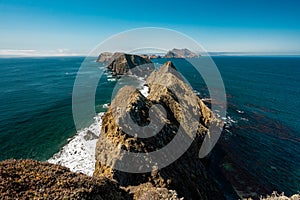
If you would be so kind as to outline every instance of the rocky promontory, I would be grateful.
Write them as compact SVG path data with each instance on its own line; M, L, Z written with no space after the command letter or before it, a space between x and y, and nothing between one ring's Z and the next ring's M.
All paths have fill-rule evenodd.
M177 49L175 48L167 52L165 56L163 57L166 58L196 58L200 57L200 55L191 51L190 50L185 48L183 49Z
M141 77L145 77L149 76L152 71L154 70L154 66L150 59L146 58L137 55L122 53L118 53L120 52L114 53L106 52L100 54L97 60L99 62L103 62L107 63L107 68L111 71L113 76L120 75L135 75Z
M102 130L96 148L96 164L94 177L99 177L103 176L114 179L122 186L133 192L134 188L145 184L155 188L164 188L167 190L175 190L179 196L185 199L224 199L223 195L207 172L202 161L198 156L199 150L205 136L215 134L209 131L208 126L222 127L222 124L209 109L194 93L191 87L186 84L181 76L171 62L167 62L157 71L151 73L146 82L149 89L149 93L146 97L133 87L127 86L121 88L112 102L108 110L104 115L102 119ZM141 164L141 168L149 165L152 167L151 172L141 173L132 173L119 171L114 168L118 162L125 160L127 152L141 153L145 154L159 150L170 143L175 138L179 130L183 132L184 138L175 141L175 145L179 150L184 142L192 141L190 145L180 158L165 167L161 168L150 160L147 161L146 165ZM139 164L140 160L133 159L128 162L121 163L129 167ZM166 155L161 158L165 161L171 158ZM161 105L161 109L154 105Z

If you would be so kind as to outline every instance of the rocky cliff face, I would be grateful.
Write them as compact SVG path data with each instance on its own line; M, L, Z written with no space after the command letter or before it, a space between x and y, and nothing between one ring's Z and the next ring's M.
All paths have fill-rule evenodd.
M185 48L186 49L177 49L175 48L173 49L169 51L168 51L164 57L167 58L196 58L200 56L200 55L193 52Z
M135 55L123 53L114 53L106 52L100 54L97 60L99 62L104 62L108 63L107 68L111 70L113 75L125 75L123 74L135 75L141 77L145 77L149 76L152 71L154 70L154 66L150 59Z
M208 175L202 162L198 157L199 149L206 134L214 134L209 132L208 127L210 125L220 128L222 124L197 96L193 92L193 91L184 81L171 62L167 62L156 72L151 73L147 80L147 84L149 87L149 94L146 98L139 91L132 87L126 86L120 89L118 93L112 102L108 110L102 118L102 131L96 147L96 166L94 174L95 177L105 176L116 180L123 186L128 188L133 187L138 187L142 184L149 184L157 188L164 188L175 190L179 196L189 199L224 199L222 193L218 190L213 181ZM145 153L153 152L161 149L170 143L174 140L176 149L180 149L183 143L191 141L191 145L186 150L176 161L166 167L160 169L157 164L150 160L145 159L146 165L141 164L141 168L150 165L152 172L144 173L128 173L119 171L114 168L119 162L126 159L126 152ZM133 159L128 162L121 163L128 167L139 164L140 160ZM185 137L176 141L175 139L180 130ZM161 157L165 161L172 158L167 153ZM129 131L131 135L127 134Z

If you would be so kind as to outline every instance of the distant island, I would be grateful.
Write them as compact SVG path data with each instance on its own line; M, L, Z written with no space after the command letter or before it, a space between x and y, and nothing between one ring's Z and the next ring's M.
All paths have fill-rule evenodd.
M139 77L145 77L149 76L152 71L154 70L154 66L150 59L146 59L140 56L131 54L121 53L115 53L110 55L112 56L110 57L106 56L106 57L101 56L99 60L106 60L110 61L106 63L108 63L107 68L112 71L113 76L129 74L127 75L135 75Z
M196 58L200 57L200 54L195 53L191 51L190 50L185 48L183 49L177 49L175 48L167 52L165 56L163 57L166 58Z
M196 58L200 57L200 54L195 53L186 48L182 49L178 49L174 48L174 49L170 50L163 56L153 54L147 55L148 54L137 55L120 52L103 52L98 56L97 61L98 62L107 64L107 68L112 71L112 75L115 76L128 74L131 75L136 75L140 77L147 77L154 70L154 66L151 59L166 58Z
M201 56L200 54L193 52L190 50L186 48L182 49L173 48L173 49L168 51L164 56L153 54L147 55L149 54L142 54L138 56L142 57L147 60L161 58L197 58ZM126 53L120 52L101 52L97 59L97 62L104 62L109 63L113 60L119 56Z

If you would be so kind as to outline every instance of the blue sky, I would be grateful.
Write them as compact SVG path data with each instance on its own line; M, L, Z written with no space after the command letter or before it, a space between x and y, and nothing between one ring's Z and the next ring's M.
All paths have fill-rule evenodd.
M173 29L188 35L196 40L209 51L251 52L300 53L300 0L290 0L280 1L258 0L246 1L238 0L224 0L204 1L200 0L186 1L168 0L154 1L118 1L96 1L62 0L58 1L44 0L0 0L0 54L15 53L21 52L25 53L64 54L86 54L99 43L111 35L130 29L142 27L160 27Z

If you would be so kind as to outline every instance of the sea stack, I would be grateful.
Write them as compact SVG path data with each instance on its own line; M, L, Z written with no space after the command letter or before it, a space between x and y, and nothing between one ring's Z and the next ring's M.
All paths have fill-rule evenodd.
M152 72L146 82L149 88L149 95L143 96L139 91L132 87L126 86L120 89L102 119L102 130L96 148L96 163L94 177L99 177L103 176L114 179L122 186L131 192L135 194L136 200L144 194L137 195L135 192L146 185L153 188L163 188L167 191L175 190L179 197L184 197L184 199L224 199L223 195L207 172L204 165L198 155L202 143L204 138L207 134L215 134L209 132L208 126L222 127L222 123L215 116L211 111L194 93L191 87L186 84L181 76L176 70L175 66L171 62L167 62L157 71ZM169 144L176 136L181 129L185 136L192 141L190 145L182 155L178 159L167 166L162 168L157 168L155 163L148 162L152 167L151 172L141 173L130 173L119 171L114 168L116 162L121 161L126 157L125 152L146 153L157 151ZM183 142L187 142L179 140L177 146L179 150ZM133 160L126 165L134 165L137 160ZM156 105L160 105L164 110L157 109ZM127 134L128 130L134 131L131 135ZM157 124L164 124L157 129ZM165 157L166 160L173 159L169 157ZM145 138L148 133L151 137ZM150 120L150 115L153 122ZM151 123L155 125L150 126Z

